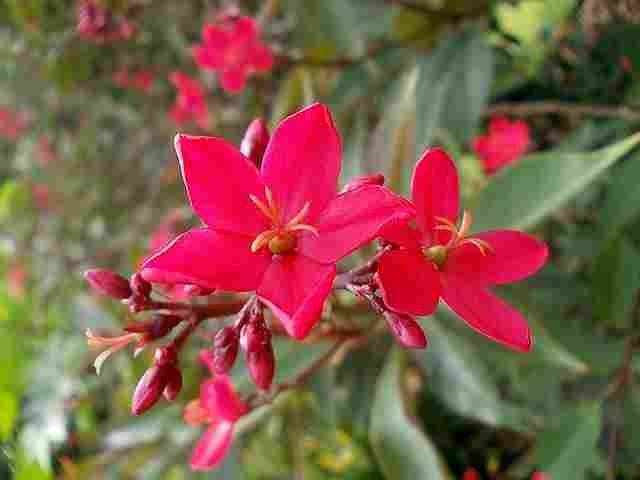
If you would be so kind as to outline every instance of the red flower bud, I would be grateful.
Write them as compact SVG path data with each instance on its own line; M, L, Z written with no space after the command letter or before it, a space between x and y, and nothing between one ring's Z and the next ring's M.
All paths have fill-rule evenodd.
M173 401L177 397L180 392L182 388L182 376L181 372L179 368L174 366L167 366L167 381L165 389L163 391L163 395L167 401Z
M263 119L261 118L255 118L249 125L242 140L240 148L241 151L250 161L259 166L269 141L270 136L269 131Z
M427 345L427 339L421 327L415 319L410 316L388 311L384 313L384 317L393 333L400 344L408 348L425 348Z
M177 363L177 353L174 347L166 347L158 348L155 353L154 361L154 365L161 366L165 366L170 365L175 366Z
M136 273L131 276L130 283L131 288L134 294L142 297L146 298L150 295L151 291L151 284L142 278L142 274Z
M218 331L214 339L214 348L222 348L227 346L231 344L232 342L237 341L237 335L236 330L230 326L226 326Z
M168 377L168 369L163 366L154 365L146 370L145 374L141 377L134 392L132 402L132 408L131 410L133 415L140 415L144 413L156 404L167 385Z
M240 338L240 344L244 351L248 352L254 352L263 349L265 345L270 344L271 340L271 333L263 322L255 322L251 321L242 328Z
M269 343L259 350L248 352L246 356L247 365L252 378L255 384L261 389L268 390L273 380L275 369L275 358L272 346Z
M230 344L225 347L217 348L213 351L212 366L213 371L218 374L226 374L233 366L237 357L239 347L239 343L236 338L236 341Z
M190 297L202 296L206 296L211 294L215 291L213 289L209 289L195 285L184 285L183 290L186 295Z
M355 177L345 185L341 192L342 193L353 190L365 185L383 185L385 181L384 175L380 173L371 175Z
M126 299L130 297L132 293L129 283L126 278L109 270L103 269L92 269L84 272L84 277L91 286L94 289L100 293L116 299Z

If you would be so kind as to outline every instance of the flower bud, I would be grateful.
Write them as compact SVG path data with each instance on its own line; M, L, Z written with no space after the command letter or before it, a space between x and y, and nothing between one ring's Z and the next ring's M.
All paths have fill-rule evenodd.
M427 345L427 339L421 327L415 319L410 316L387 311L383 315L393 333L400 344L408 348L425 348Z
M241 152L252 162L258 166L260 166L261 161L269 141L270 135L267 126L262 118L255 118L249 125L242 140L240 148Z
M191 297L202 296L206 296L212 294L215 290L202 287L195 285L188 284L183 286L183 291L186 296Z
M146 298L150 296L151 290L151 284L144 279L140 273L136 273L131 276L130 283L130 287L134 294Z
M383 185L385 181L384 174L379 173L371 175L355 177L345 185L341 192L343 193L354 190L362 186L367 185Z
M213 351L212 366L213 371L218 374L226 374L233 366L237 357L239 346L239 342L237 340L225 347L217 348Z
M237 341L237 335L236 330L230 326L226 326L218 331L214 339L214 348L221 348L226 347L232 343L232 342Z
M179 368L175 366L167 366L167 380L166 385L163 391L163 395L167 401L173 401L177 397L180 392L182 388L182 376L181 372Z
M155 365L146 370L145 374L141 377L134 392L132 402L132 408L131 410L133 415L140 415L144 413L156 404L167 385L168 377L168 371L166 367Z
M165 366L170 365L175 366L177 363L177 353L174 347L166 347L158 348L155 353L154 361L154 365L161 366Z
M271 340L271 333L263 322L251 322L243 326L240 337L240 344L245 352L254 352L263 349L265 345L270 344Z
M275 357L271 343L268 343L260 350L248 352L246 356L246 360L249 371L254 382L260 389L268 390L272 383L275 370Z
M127 299L132 295L132 291L126 278L109 270L103 269L92 269L84 272L84 277L91 286L94 289L100 293L111 297L115 299Z

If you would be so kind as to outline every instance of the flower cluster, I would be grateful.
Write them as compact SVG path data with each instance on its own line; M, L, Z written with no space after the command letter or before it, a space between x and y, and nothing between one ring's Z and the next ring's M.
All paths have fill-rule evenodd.
M268 71L273 67L273 57L268 47L259 41L260 30L257 23L252 17L232 15L224 15L217 24L205 24L202 30L202 43L193 46L193 54L198 65L201 69L217 71L220 84L223 89L229 93L237 93L244 88L248 76L255 72Z
M91 270L85 276L95 288L115 298L125 300L133 313L156 309L154 316L128 326L120 337L102 337L88 331L90 344L105 349L96 362L96 368L112 353L133 343L138 350L167 336L177 325L184 325L179 334L157 351L153 363L136 388L132 409L135 415L150 409L162 396L171 401L180 391L179 353L182 345L202 320L212 317L238 314L215 334L211 348L199 356L214 376L202 385L199 399L189 404L185 417L190 424L210 424L193 453L192 466L197 469L212 468L220 462L232 439L234 422L260 403L240 400L226 376L242 349L249 372L263 403L285 386L273 384L276 362L271 336L283 333L298 341L323 332L318 326L330 292L343 288L366 302L385 322L400 344L410 348L424 348L428 341L416 317L432 314L441 299L476 331L521 352L531 349L531 336L526 320L513 308L491 293L490 287L520 280L536 272L547 260L546 244L524 233L506 229L472 234L470 213L464 212L459 223L458 175L455 164L442 149L429 149L417 163L413 176L411 202L385 188L383 175L355 178L341 192L335 188L341 167L341 142L328 108L316 103L288 117L271 134L260 119L251 123L239 149L220 138L177 135L175 145L189 201L205 225L185 232L160 251L146 259L130 280L104 270ZM183 286L207 295L217 291L234 292L237 300L206 304L181 304L154 300L153 289ZM382 242L373 257L356 268L338 274L337 263L376 238ZM373 332L359 332L361 338Z
M475 138L472 145L473 149L480 159L487 175L492 175L505 166L517 161L525 154L530 145L530 135L529 128L526 122L522 121L512 121L503 117L495 116L490 121L487 134Z
M96 42L106 42L124 40L128 39L135 33L136 29L134 25L126 19L115 16L112 11L92 0L80 0L76 5L77 30L80 36L84 39Z

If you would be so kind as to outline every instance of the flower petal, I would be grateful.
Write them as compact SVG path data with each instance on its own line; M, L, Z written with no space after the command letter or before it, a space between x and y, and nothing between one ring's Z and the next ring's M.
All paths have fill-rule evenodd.
M390 221L380 230L380 236L385 240L394 244L410 249L416 249L420 248L421 236L415 225L415 215L411 215L408 219L401 218Z
M448 277L443 288L443 301L472 328L483 335L512 349L525 352L532 349L532 336L526 319L514 308L484 288L459 282L452 282Z
M249 53L249 62L252 68L258 71L263 71L270 70L273 66L274 61L273 56L270 51L268 47L259 44L254 46Z
M466 243L454 249L449 253L444 272L448 275L452 275L467 283L472 283L482 285L503 284L519 281L535 273L546 263L548 256L548 249L545 243L534 237L518 231L510 230L497 230L480 233L471 237L487 243L490 248L482 248L470 243Z
M446 242L451 235L447 232L441 232L445 235L436 235L435 227L438 222L435 217L442 217L455 224L458 218L459 206L459 183L456 165L447 153L438 147L426 151L416 165L412 180L412 199L416 209L416 218L418 226L425 236L426 241L442 243Z
M219 51L222 51L228 47L230 43L230 33L226 30L210 24L205 24L201 32L202 39L205 45L211 49L215 49Z
M284 220L291 219L310 201L310 207L305 223L312 222L326 207L335 196L341 158L341 144L330 113L326 106L316 103L284 119L274 132L266 150L261 170L264 181L272 191L277 202L283 210Z
M193 470L208 470L214 468L223 460L227 453L231 444L233 436L233 423L226 421L217 421L215 419L208 429L202 436L197 443L193 451L191 459L191 465Z
M234 94L240 92L245 87L247 76L244 66L238 66L238 67L225 70L219 76L219 81L221 86L226 92Z
M221 50L211 48L206 45L196 44L191 49L197 64L200 68L216 70L224 68L224 57Z
M398 312L419 316L431 314L437 306L441 290L439 275L432 262L427 260L418 250L400 249L384 253L380 259L378 269L378 276L385 304L391 309Z
M202 407L206 409L212 418L219 418L230 422L234 422L248 412L247 407L238 396L234 388L227 375L218 375L213 378L203 383L200 389L200 402Z
M243 156L235 147L223 140L215 137L180 135L176 136L175 145L189 199L194 210L210 228L255 236L269 227L266 219L250 198L250 194L264 200L264 187L256 167Z
M276 256L267 270L258 291L259 298L267 304L283 325L289 335L298 340L304 339L320 318L324 303L331 290L336 271L335 265L323 265L301 255L295 254Z
M406 202L383 187L371 185L366 185L344 193L335 198L315 222L319 235L306 235L301 238L299 244L300 252L322 263L335 263L374 238L382 227L394 218L411 215L411 211L406 207Z
M265 253L252 253L250 248L253 238L244 236L203 228L191 230L179 236L163 250L144 262L141 273L146 280L154 283L181 284L192 284L208 288L235 291L251 291L256 289L270 261L269 255Z

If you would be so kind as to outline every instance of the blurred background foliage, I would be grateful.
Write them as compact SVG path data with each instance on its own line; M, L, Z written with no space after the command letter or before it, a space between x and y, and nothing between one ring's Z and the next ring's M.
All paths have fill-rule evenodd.
M266 18L263 36L278 58L272 71L251 78L246 89L236 96L223 92L212 75L198 72L190 52L203 24L231 2L207 0L104 0L99 3L136 26L136 34L116 42L92 42L78 36L76 3L70 0L5 0L0 3L0 109L15 117L20 134L0 134L0 368L0 477L21 480L246 478L251 479L455 479L472 466L486 479L526 479L537 469L556 479L640 479L640 357L633 356L640 347L640 152L636 148L640 109L640 3L636 0L288 0L239 2L242 13ZM238 144L248 122L257 115L268 119L271 127L285 115L317 99L330 105L344 141L344 177L382 170L390 186L405 194L415 160L426 145L442 144L454 155L462 172L465 205L473 211L476 229L518 227L542 236L551 246L552 260L540 275L500 292L527 313L537 340L532 354L514 354L465 329L445 308L421 322L431 341L426 351L396 351L387 337L348 353L312 378L307 389L283 395L276 404L246 419L224 468L204 475L189 471L188 453L198 432L182 423L182 406L195 395L204 371L194 358L207 341L206 330L193 346L191 365L185 365L185 388L177 401L136 419L129 415L129 397L149 358L119 354L96 378L83 333L87 327L107 332L127 321L124 307L94 296L82 282L80 272L95 265L130 274L147 251L153 232L173 213L177 231L195 222L187 207L171 142L177 128L167 113L176 96L168 76L173 70L197 77L206 84L210 128L185 127L186 132L223 136ZM533 144L525 158L488 178L470 145L494 113L527 120ZM323 353L327 346L283 343L276 346L279 379L290 378ZM113 78L122 71L150 71L154 78L148 91L122 87ZM251 386L241 367L233 375L240 391Z

